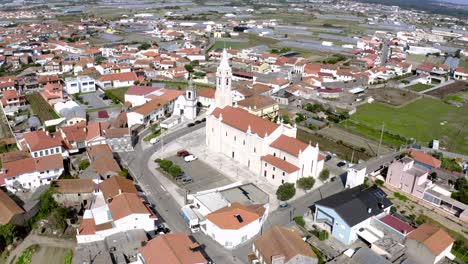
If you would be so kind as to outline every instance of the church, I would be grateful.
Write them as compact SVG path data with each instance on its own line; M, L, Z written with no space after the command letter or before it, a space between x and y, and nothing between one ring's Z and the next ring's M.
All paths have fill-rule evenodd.
M216 82L215 103L208 111L206 119L206 144L213 151L220 152L247 167L259 177L264 177L267 181L276 186L286 183L294 183L302 177L318 177L324 166L324 156L319 154L319 145L313 146L296 139L297 128L288 124L284 124L280 118L276 123L250 113L243 109L233 106L231 87L232 81L232 72L226 50L224 50L216 75Z

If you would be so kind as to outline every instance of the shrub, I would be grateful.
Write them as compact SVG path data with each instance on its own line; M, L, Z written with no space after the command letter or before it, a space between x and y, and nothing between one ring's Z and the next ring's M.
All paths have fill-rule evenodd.
M304 228L305 226L305 221L303 217L304 216L297 216L293 218L293 219L297 225L298 225Z
M395 213L397 212L397 208L393 206L390 207L390 212Z
M177 165L173 164L175 165L173 165L168 169L168 173L172 176L175 177L182 173L182 169Z
M315 179L312 177L302 177L304 178L300 178L297 182L297 186L302 189L306 190L310 190L314 185L315 183Z
M293 183L284 183L278 187L276 194L277 195L277 199L281 201L286 201L290 199L295 195L296 191L295 187Z
M318 236L319 240L324 241L322 240L327 240L329 236L329 233L325 230L321 230L318 232Z
M169 160L161 160L159 163L159 164L161 168L162 169L167 172L169 169L173 164L173 162Z
M408 197L407 197L403 195L398 192L395 192L394 194L395 198L399 198L398 199L405 202L408 201Z
M328 169L324 169L320 174L319 178L321 181L325 181L329 178L330 174L329 170Z
M80 170L84 170L90 166L90 162L88 160L84 160L79 163L79 168Z

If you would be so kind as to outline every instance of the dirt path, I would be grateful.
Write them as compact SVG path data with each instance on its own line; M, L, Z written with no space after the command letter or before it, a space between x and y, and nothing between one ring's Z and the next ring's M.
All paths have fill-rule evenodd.
M68 249L69 248L74 249L76 245L76 242L72 240L61 239L42 236L40 236L33 234L31 234L25 238L23 242L19 245L12 251L7 259L6 263L9 264L16 255L20 255L24 250L33 245L36 244L47 247ZM42 252L39 249L38 253Z

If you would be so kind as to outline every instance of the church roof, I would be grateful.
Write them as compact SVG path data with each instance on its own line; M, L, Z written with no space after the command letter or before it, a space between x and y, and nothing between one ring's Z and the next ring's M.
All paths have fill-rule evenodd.
M271 135L279 126L279 125L266 119L260 117L250 113L247 111L240 108L230 106L226 106L223 108L215 108L211 114L217 118L219 118L222 114L222 122L230 126L240 130L246 133L250 127L251 134L256 134L262 138L264 138L266 134Z
M223 52L220 64L218 68L218 70L230 70L231 68L229 64L229 60L228 55L226 49L224 49Z

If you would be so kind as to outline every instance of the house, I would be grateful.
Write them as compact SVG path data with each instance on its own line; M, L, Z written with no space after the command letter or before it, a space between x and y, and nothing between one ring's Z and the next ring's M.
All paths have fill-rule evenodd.
M414 159L415 163L424 167L428 169L439 168L441 164L441 161L431 155L419 150L415 150L413 149L409 151L408 150L408 154Z
M56 84L49 83L43 87L44 89L45 90L41 92L42 97L50 104L52 105L58 102L62 102L64 98L62 85L60 83Z
M69 154L63 149L62 144L60 138L52 135L45 131L39 131L27 132L23 134L23 139L19 139L19 143L21 150L25 150L30 152L32 157L36 158L41 157L58 154L62 154L65 158Z
M252 246L252 250L255 258L251 263L268 264L275 264L279 263L286 264L301 264L306 263L313 264L317 264L318 260L317 256L308 244L302 240L301 236L295 230L280 226L275 226L255 240Z
M341 88L332 88L328 89L324 88L319 88L321 89L317 89L317 95L323 98L329 98L327 99L334 98L339 98L343 92L343 89Z
M112 176L119 175L121 171L121 169L119 165L115 159L111 150L107 144L103 144L99 145L94 145L86 148L87 156L91 163L88 169L91 170L98 175L103 179L106 179Z
M33 190L43 185L48 185L54 180L61 176L64 170L62 154L54 154L38 157L29 157L2 163L3 165L0 175L0 184L12 192Z
M99 87L103 89L116 88L122 87L131 86L135 84L135 82L139 80L135 72L124 72L122 73L116 73L104 75L99 78L96 82L96 83Z
M84 75L81 75L83 76L65 78L65 91L69 94L92 92L96 91L96 81L92 78L88 76Z
M361 185L347 189L316 202L311 208L313 216L313 220L316 225L330 233L336 239L346 245L348 245L355 241L360 237L367 238L368 232L372 233L373 228L369 226L372 218L379 218L384 215L389 213L392 203L381 189L375 186L366 189Z
M64 126L59 128L58 131L61 135L62 139L63 139L68 152L71 153L76 153L85 148L86 146L86 138L87 136L86 123L87 122L83 121L69 126Z
M106 139L103 133L103 131L110 128L110 124L106 122L93 122L95 123L88 124L86 128L86 145L89 146L99 145L106 144Z
M408 157L403 157L402 159L395 161L389 166L387 175L386 179L386 183L396 188L400 189L404 192L409 193L418 198L421 199L423 198L424 192L432 186L432 182L428 178L428 172L429 172L426 168L416 164L414 160Z
M468 80L468 71L463 67L459 67L454 70L453 76L455 80Z
M198 97L198 102L204 107L208 107L212 105L214 105L215 99L214 101L215 95L215 91L217 90L210 88L202 88L197 91Z
M447 232L438 227L428 224L423 224L406 236L405 243L407 248L406 253L413 262L420 264L434 264L443 261L445 257L452 257L451 251L454 241Z
M101 241L112 235L122 232L133 230L141 229L147 232L154 231L157 218L151 210L145 205L143 200L136 194L136 190L129 188L122 188L122 186L127 186L132 183L127 182L120 184L126 179L116 176L102 182L100 191L95 192L90 209L85 210L81 224L77 231L76 237L78 244ZM115 177L123 179L121 180L116 180Z
M0 225L5 225L10 223L13 224L21 224L21 215L25 212L7 193L2 190L0 190Z
M95 191L98 190L98 185L91 179L60 179L53 182L51 186L55 188L57 192L53 194L53 197L56 202L66 207L88 208L92 201Z
M22 96L15 90L11 90L6 90L3 92L3 96L0 102L6 115L12 114L20 110L26 106L26 99Z
M103 134L106 139L106 141L107 145L111 148L112 152L122 152L133 151L133 142L132 135L129 129L130 128L109 128L103 130Z
M206 220L204 225L202 227L205 233L220 244L227 248L233 248L247 241L259 233L266 218L265 212L266 212L265 208L254 205L249 207L237 202L235 202L217 210L205 216Z
M279 109L279 104L275 100L270 97L265 95L258 94L236 102L237 106L248 111L253 114L265 118L274 119L278 115Z
M269 196L263 191L253 184L242 184L236 183L225 186L188 195L187 200L190 202L182 208L182 214L189 228L194 232L200 230L226 248L233 248L247 241L259 233L268 215L269 209Z
M209 263L202 252L201 246L197 242L193 242L189 237L189 236L183 233L172 233L168 234L159 235L147 242L143 247L139 248L140 254L138 254L139 260L144 264L170 263L173 264L205 264Z

